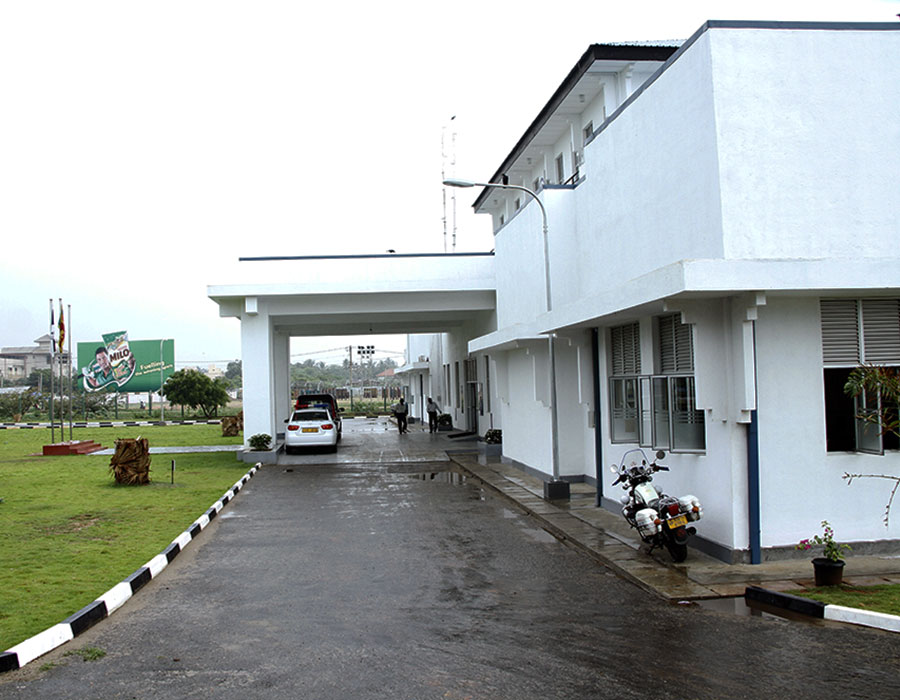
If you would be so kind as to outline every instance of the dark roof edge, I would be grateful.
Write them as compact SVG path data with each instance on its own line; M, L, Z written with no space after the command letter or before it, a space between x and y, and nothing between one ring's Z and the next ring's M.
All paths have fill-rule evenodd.
M494 251L487 252L434 253L409 253L361 254L327 255L283 256L238 257L239 262L297 261L297 260L360 259L389 258L418 258L441 257L467 257L494 256Z
M553 113L579 80L596 60L629 60L666 61L679 47L669 46L662 46L591 44L568 74L504 160L500 167L491 178L491 182L497 181L519 156L523 150ZM486 188L473 205L474 209L478 207L487 194Z
M703 34L710 28L739 29L764 29L831 30L900 31L900 23L827 22L752 21L734 20L708 20L688 39L679 47L657 47L592 44L567 76L489 181L498 182L506 171L518 157L537 132L595 59L592 54L594 49L647 49L668 50L667 56L661 59L643 58L643 60L665 60L664 64L609 117L601 128L595 132L595 136L620 114L623 109L627 106L651 84L683 53ZM484 188L471 207L477 210L487 197L489 188ZM610 56L601 56L597 58L613 58Z
M708 28L767 29L830 30L836 31L847 30L880 31L900 30L900 22L834 22L812 21L755 21L733 20L709 20L701 27L701 31Z

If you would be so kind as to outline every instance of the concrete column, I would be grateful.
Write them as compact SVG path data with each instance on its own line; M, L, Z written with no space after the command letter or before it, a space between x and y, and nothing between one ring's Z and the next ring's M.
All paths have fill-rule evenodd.
M266 433L274 438L276 434L273 411L274 404L273 345L268 314L245 310L241 315L241 328L244 428L245 446L249 447L248 439L255 434Z
M273 413L275 424L275 431L283 436L284 430L284 420L288 418L291 412L290 393L290 337L276 332L273 336L273 359L274 391L275 401L273 407Z

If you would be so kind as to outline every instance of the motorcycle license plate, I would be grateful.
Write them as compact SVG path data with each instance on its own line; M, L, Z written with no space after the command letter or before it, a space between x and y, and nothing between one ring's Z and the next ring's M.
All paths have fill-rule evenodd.
M682 515L669 519L667 522L669 529L676 529L687 525L687 516Z
M304 433L317 433L319 429L315 428L303 428L302 431Z

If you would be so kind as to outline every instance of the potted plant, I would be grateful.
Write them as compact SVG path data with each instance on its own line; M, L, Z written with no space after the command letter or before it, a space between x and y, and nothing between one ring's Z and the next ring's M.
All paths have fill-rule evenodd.
M834 532L828 521L823 520L821 524L823 528L823 535L816 534L812 538L802 540L796 545L796 549L808 550L815 545L824 545L824 556L812 559L815 577L815 583L816 587L839 585L842 581L842 575L845 562L840 557L842 550L851 550L850 545L837 543L834 539Z
M493 444L497 445L502 444L502 431L499 429L490 429L485 432L484 438L484 442L488 444Z

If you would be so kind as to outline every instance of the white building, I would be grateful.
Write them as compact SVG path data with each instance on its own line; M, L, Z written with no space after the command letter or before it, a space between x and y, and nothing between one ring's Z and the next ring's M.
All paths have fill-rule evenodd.
M552 473L549 335L554 335L560 473L566 480L596 483L607 508L619 509L607 466L633 445L666 449L671 472L658 479L667 492L697 494L705 506L695 545L730 562L780 556L829 519L840 539L875 551L900 534L896 517L886 529L881 518L891 485L872 479L845 485L843 473L900 473L897 441L857 431L854 403L841 392L848 370L862 361L900 366L900 186L900 25L709 22L681 46L591 46L566 78L502 163L489 182L537 190L549 224L546 259L540 207L524 191L490 186L476 195L475 210L493 216L496 254L480 259L450 258L402 267L403 259L368 261L371 284L354 280L352 266L302 291L265 285L209 289L225 313L243 319L245 398L260 389L258 432L277 432L281 365L287 365L287 333L318 333L348 312L376 333L406 322L405 332L438 335L411 338L405 375L418 417L423 396L434 396L458 426L479 431L502 428L504 458L547 479ZM400 317L397 294L421 298L446 283L443 305ZM258 379L247 368L263 357Z

